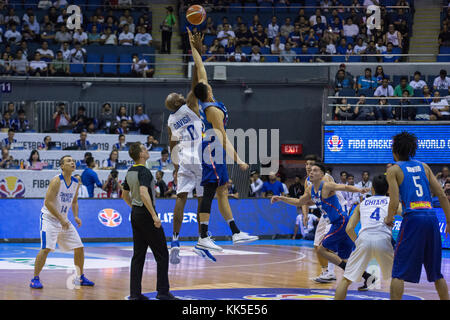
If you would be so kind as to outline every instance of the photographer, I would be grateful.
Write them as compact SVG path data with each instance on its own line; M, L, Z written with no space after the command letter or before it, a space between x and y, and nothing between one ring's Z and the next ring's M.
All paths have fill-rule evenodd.
M55 122L55 130L57 131L61 128L67 127L70 128L70 121L71 119L69 115L66 111L65 108L65 104L61 102L61 103L58 104L56 112L53 115L53 119Z
M105 184L104 184L102 189L107 192L107 197L110 198L117 198L121 197L121 190L120 185L118 179L118 172L115 168L110 173Z
M13 158L10 154L9 156L9 152L8 148L4 147L3 147L1 152L1 156L2 156L0 160L0 168L5 169L11 168L9 167L12 165L14 165L13 161L15 160Z

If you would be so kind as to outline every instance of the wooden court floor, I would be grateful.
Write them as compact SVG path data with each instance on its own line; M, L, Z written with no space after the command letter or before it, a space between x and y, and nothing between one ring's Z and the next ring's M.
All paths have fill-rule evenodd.
M251 245L222 245L226 252L216 256L217 262L206 261L191 252L193 243L186 244L182 243L181 263L177 265L169 264L169 275L171 290L262 288L283 288L336 289L337 282L326 284L317 284L310 279L317 276L320 271L312 246L286 245L273 245L268 241L258 241ZM25 244L0 248L0 300L123 300L129 293L129 265L132 254L131 242L121 246L112 243L104 245L91 244L85 247L85 275L97 284L93 287L83 287L77 290L68 288L67 279L71 276L73 261L72 253L62 253L57 251L49 254L47 264L40 277L44 288L39 290L29 288L29 282L33 275L33 261L39 249L37 243L33 246ZM405 283L405 294L416 296L428 300L438 299L433 283L428 283L424 271L420 284ZM149 249L142 284L144 293L156 291L156 265ZM448 282L450 278L450 252L444 252L442 271ZM382 281L379 288L371 291L389 292L389 281ZM355 290L362 283L354 283L348 290ZM342 275L340 268L336 267L338 282Z

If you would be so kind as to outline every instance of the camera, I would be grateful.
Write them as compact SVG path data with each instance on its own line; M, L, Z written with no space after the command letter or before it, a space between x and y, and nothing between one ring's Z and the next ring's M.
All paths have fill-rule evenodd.
M114 170L111 171L110 174L112 178L116 179L118 176L118 171L114 169Z

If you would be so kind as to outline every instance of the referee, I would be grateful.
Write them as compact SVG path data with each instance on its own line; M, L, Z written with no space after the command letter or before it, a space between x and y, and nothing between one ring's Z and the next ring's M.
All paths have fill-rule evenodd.
M169 256L164 231L161 225L161 222L155 210L154 201L154 181L150 170L145 167L145 163L149 156L148 150L139 141L131 145L129 149L129 155L136 162L128 171L123 184L123 198L128 205L132 208L131 215L131 222L133 233L133 256L131 261L130 280L130 300L148 300L148 297L142 295L142 289L141 284L144 265L148 246L151 248L157 264L157 294L156 298L160 300L179 300L169 292L169 281L168 276Z

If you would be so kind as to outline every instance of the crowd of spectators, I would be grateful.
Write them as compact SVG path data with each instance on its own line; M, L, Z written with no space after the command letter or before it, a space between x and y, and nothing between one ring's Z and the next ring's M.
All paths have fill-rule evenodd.
M267 21L263 21L259 14L255 13L252 19L247 20L240 15L230 13L224 14L220 21L216 21L209 15L204 23L198 26L193 26L188 23L194 32L202 32L205 36L205 45L201 53L204 61L271 62L331 62L338 61L329 55L343 55L346 61L391 62L396 62L401 59L395 53L408 53L411 22L408 8L387 9L381 5L381 29L371 30L367 28L366 22L369 16L364 8L371 4L379 4L378 1L353 1L351 6L343 8L327 8L334 6L343 6L339 1L329 1L317 1L318 8L313 12L299 6L303 3L295 2L291 3L291 15L281 18L275 14ZM194 3L200 3L208 12L221 11L222 5L226 8L237 1L181 1L182 10ZM271 2L253 1L254 5L271 6ZM409 7L408 1L398 1L397 6ZM245 5L251 5L252 1L245 1ZM383 54L383 56L367 56L375 54ZM289 5L289 0L280 2ZM352 60L354 55L359 56Z
M0 45L1 49L0 64L0 75L59 76L66 76L71 74L70 64L82 64L86 63L88 51L95 46L152 46L153 41L151 34L152 28L151 15L147 7L140 7L136 11L127 3L116 5L117 1L106 1L105 6L82 8L81 13L81 25L79 29L71 30L67 28L67 20L69 16L67 12L68 2L64 0L60 1L39 1L38 6L33 8L29 8L22 14L17 14L14 6L5 5L3 0L0 4ZM134 76L151 77L154 71L145 58L132 62L132 72ZM139 11L140 15L133 15L132 13Z
M335 95L345 97L337 99L336 103L332 104L332 120L356 120L360 121L371 120L430 120L434 121L443 120L450 120L450 108L448 100L450 93L450 80L445 69L440 70L439 76L426 82L424 76L417 70L410 80L408 75L390 77L385 74L382 66L377 66L374 71L369 67L365 68L364 74L355 76L348 72L345 64L341 64L336 74L334 82Z

